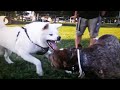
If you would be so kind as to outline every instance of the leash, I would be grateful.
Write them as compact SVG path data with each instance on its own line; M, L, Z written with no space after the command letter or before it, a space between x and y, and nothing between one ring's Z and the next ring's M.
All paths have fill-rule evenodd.
M46 53L49 49L49 47L46 48L42 47L39 45L33 42L30 38L27 32L27 29L23 27L20 28L24 29L25 32L29 40L34 44L42 49L42 52L37 52L41 54L41 55ZM20 31L19 31L16 37L17 37L16 42L20 33Z
M81 62L80 62L80 50L77 48L78 65L79 65L79 76L78 77L82 77L83 72L82 73ZM80 17L78 23L76 24L76 30L78 30L81 22L81 18ZM76 36L76 38L78 37ZM77 45L79 44L77 43ZM77 35L77 34L76 34ZM78 46L77 47L78 47Z

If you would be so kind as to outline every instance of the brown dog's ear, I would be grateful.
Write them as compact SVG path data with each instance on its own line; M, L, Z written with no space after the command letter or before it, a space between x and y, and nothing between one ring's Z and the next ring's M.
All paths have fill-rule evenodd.
M49 28L49 24L46 24L43 28L43 30L48 29Z

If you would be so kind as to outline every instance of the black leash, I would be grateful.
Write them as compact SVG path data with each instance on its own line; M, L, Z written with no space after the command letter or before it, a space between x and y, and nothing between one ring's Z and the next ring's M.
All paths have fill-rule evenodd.
M34 44L42 49L41 52L38 52L36 53L41 55L46 53L49 49L49 47L46 48L42 47L39 45L33 42L30 38L27 32L27 29L23 27L20 28L24 29L25 32L29 40ZM17 35L17 37L18 39L18 37L20 33L20 30ZM16 42L17 40L16 38Z

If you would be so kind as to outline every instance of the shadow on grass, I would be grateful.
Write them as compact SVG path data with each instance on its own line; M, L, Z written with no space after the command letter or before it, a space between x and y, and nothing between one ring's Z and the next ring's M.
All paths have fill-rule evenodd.
M74 47L75 45L74 39L71 39L67 40L63 40L59 43L58 44L59 48L65 48L70 47ZM87 47L89 43L89 39L84 39L81 41L81 45L84 47Z
M102 24L101 27L103 27L108 28L106 27L111 28L118 28L116 27L120 28L120 26L116 26L118 25L115 23L104 23L106 24ZM62 23L63 26L76 26L76 24L74 23Z
M10 24L9 22L7 25L11 25L16 24L16 25L23 24L27 24L31 22L20 21L12 20Z
M21 25L22 24L23 25L31 23L29 20L29 22L19 21L11 21L11 23L6 24L9 25ZM120 26L116 26L118 25L115 23L104 23L106 24L102 24L101 27L104 27L113 28L111 27L116 28L116 27L120 28ZM75 27L76 25L76 23L62 23L62 26L71 26Z

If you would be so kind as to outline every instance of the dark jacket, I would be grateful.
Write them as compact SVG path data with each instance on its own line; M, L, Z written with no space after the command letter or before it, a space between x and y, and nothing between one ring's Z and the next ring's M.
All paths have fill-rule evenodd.
M90 19L98 17L100 15L100 11L78 11L78 16L83 18Z

